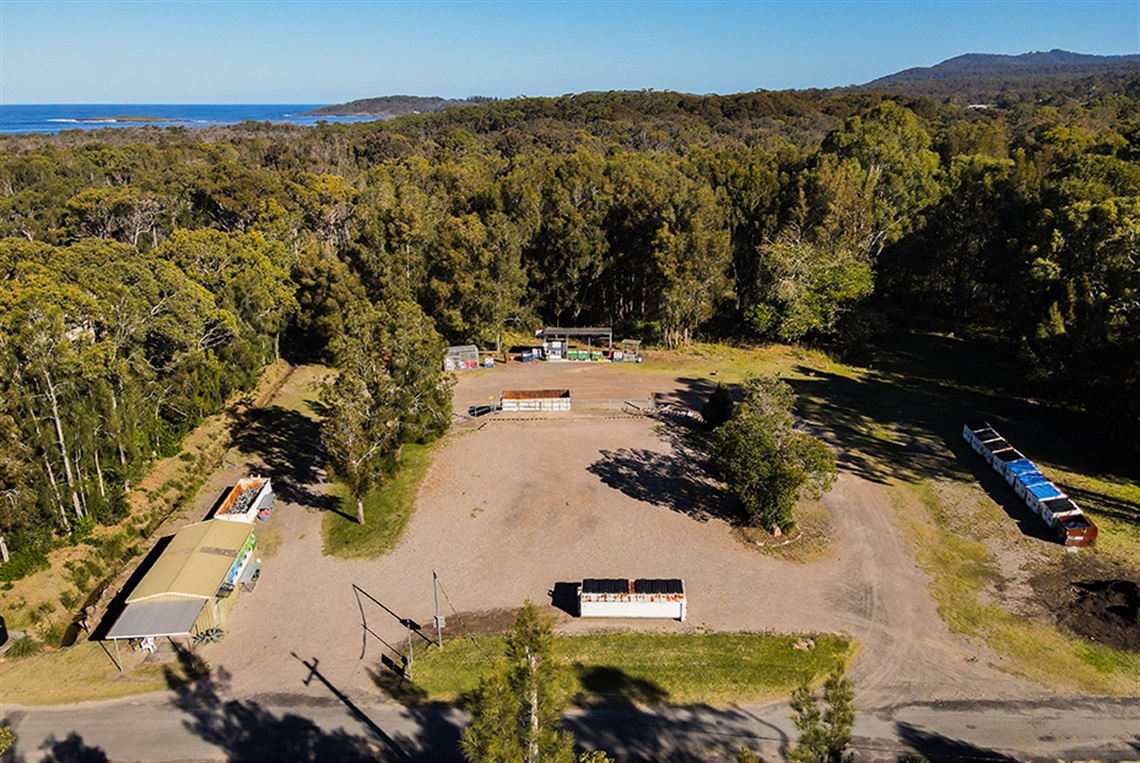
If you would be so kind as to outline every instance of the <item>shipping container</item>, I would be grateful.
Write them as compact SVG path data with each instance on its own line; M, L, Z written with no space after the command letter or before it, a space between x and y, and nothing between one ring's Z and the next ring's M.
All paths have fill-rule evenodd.
M252 523L256 519L267 519L272 511L274 503L274 495L269 478L247 477L239 480L225 497L215 515L217 519Z
M579 616L584 617L644 618L663 618L684 621L687 616L687 600L682 579L584 579L579 589Z

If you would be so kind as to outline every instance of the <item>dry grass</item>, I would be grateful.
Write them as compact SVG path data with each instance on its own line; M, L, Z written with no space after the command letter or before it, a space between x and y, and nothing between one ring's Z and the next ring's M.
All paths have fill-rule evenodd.
M1006 659L997 668L1046 686L1100 695L1131 696L1136 692L1136 676L1140 674L1140 655L1092 643L1065 634L1053 625L1035 622L1009 612L994 603L985 603L982 594L999 575L996 559L983 542L965 536L945 493L940 494L932 480L917 484L895 484L893 506L919 566L933 578L929 588L938 605L939 613L954 633L981 638ZM981 500L968 508L982 525L1009 525L1009 520L992 501Z
M176 679L180 669L177 664L142 663L143 653L130 651L124 644L121 654L126 671L121 673L114 664L115 649L112 643L103 644L83 641L70 648L45 652L36 656L19 660L0 659L0 682L5 702L20 705L55 705L107 700L164 690L168 685L164 667L174 672Z
M796 529L792 535L777 537L760 528L750 527L737 527L733 533L746 545L756 548L765 555L784 560L804 564L834 557L833 545L836 538L831 516L820 500L805 500L798 504L795 511Z

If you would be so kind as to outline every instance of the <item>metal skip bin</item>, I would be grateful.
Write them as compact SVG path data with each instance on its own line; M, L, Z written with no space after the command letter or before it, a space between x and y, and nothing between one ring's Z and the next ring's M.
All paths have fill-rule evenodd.
M584 617L651 618L685 620L687 616L687 600L682 579L584 579L579 589L579 616Z

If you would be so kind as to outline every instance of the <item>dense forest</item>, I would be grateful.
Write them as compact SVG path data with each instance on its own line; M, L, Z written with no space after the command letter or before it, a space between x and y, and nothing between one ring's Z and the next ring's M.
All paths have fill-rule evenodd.
M367 396L383 408L390 455L404 442L429 440L446 428L450 393L438 365L444 342L498 347L505 331L547 324L604 324L664 346L681 346L698 338L809 343L840 353L891 327L983 332L1006 339L1024 363L1026 389L1102 417L1129 448L1140 434L1140 75L1133 73L1088 98L1074 93L972 109L960 100L817 91L701 96L645 91L495 101L367 124L302 127L255 124L200 130L152 127L0 138L0 530L15 550L33 548L123 515L125 492L155 456L177 453L183 433L245 388L273 358L326 361L343 370L343 398Z

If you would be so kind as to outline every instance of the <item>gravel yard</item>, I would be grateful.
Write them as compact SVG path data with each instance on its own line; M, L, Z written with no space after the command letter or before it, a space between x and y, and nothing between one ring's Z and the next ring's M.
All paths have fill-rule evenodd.
M940 619L894 520L887 488L845 470L825 500L838 534L831 559L804 565L771 558L744 544L716 514L724 496L665 425L648 418L550 413L494 415L461 422L438 449L404 539L395 551L373 561L343 561L321 555L320 511L310 497L324 492L323 473L313 469L304 506L281 500L268 526L281 534L281 548L265 562L257 589L240 600L224 642L205 649L205 657L239 696L328 695L300 661L318 660L322 674L343 692L376 692L373 675L382 655L407 646L406 617L423 627L412 648L423 648L432 631L432 570L437 571L447 596L441 603L450 633L502 626L526 597L547 605L556 586L590 577L684 577L689 598L688 621L583 621L555 608L558 630L569 634L616 627L673 631L828 631L852 635L862 646L852 674L861 700L870 704L962 698L1034 698L1042 690L988 667L997 658L984 647L955 638ZM643 399L656 392L691 402L707 380L677 380L641 369L594 363L513 364L462 374L454 394L458 414L506 389L570 388L576 399Z

